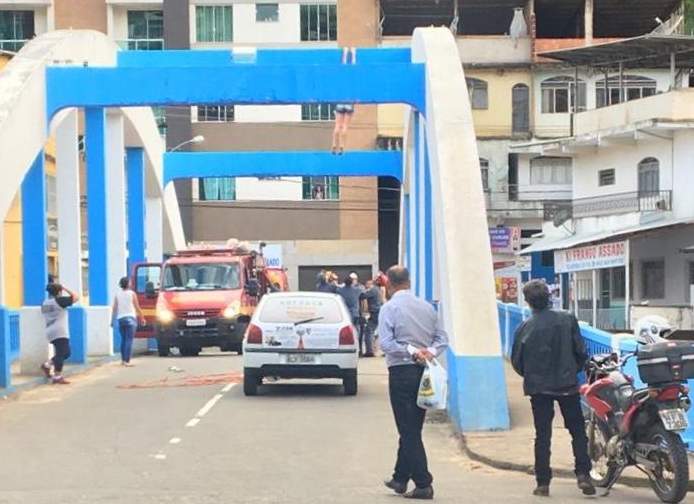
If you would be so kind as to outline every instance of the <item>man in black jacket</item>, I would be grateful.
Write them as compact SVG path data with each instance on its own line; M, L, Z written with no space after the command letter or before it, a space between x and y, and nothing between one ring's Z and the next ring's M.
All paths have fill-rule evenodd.
M554 403L558 401L565 425L571 435L578 486L585 495L594 495L596 491L590 480L591 462L587 448L588 444L578 390L577 374L584 366L588 357L576 318L568 313L551 310L551 295L545 282L534 280L525 285L523 292L526 301L533 310L532 316L521 325L516 332L511 361L516 372L524 378L524 394L530 396L536 433L535 446L535 471L537 486L533 493L538 496L549 496L549 487L552 476L550 464L552 424L554 416Z

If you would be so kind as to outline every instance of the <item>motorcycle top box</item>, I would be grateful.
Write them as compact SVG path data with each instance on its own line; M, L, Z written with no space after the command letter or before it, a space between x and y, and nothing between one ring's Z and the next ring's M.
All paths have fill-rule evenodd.
M667 341L641 346L638 351L637 364L641 380L649 385L672 382L679 382L694 378L694 342L688 341Z

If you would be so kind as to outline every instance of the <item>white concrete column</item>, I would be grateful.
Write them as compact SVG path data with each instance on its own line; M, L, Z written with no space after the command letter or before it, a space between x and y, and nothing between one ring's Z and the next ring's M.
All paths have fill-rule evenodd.
M151 197L147 197L145 204L145 233L146 247L145 251L147 260L153 262L158 262L162 260L163 252L163 238L164 228L162 208L162 199Z
M584 18L585 28L585 38L586 44L592 44L593 40L594 30L593 31L594 23L594 0L585 0Z
M113 10L114 8L112 4L107 4L107 34L110 38L115 40L114 23L114 14Z
M5 228L4 221L0 221L0 306L4 305L6 301L5 286L5 280L7 276L5 269L5 238L4 234Z
M109 256L108 273L107 277L109 300L113 297L119 279L127 274L126 261L127 257L126 242L127 233L126 224L125 189L125 149L124 140L123 117L120 112L114 112L108 111L106 122L106 137L107 141L106 156L108 190L107 195L107 223Z
M417 276L417 291L416 293L419 297L426 298L426 273L427 269L426 260L425 245L426 237L425 228L427 224L425 219L426 211L425 196L426 192L425 181L425 174L426 170L425 161L426 138L424 117L420 115L417 122L418 128L416 139L417 145L416 153L417 157L416 165L418 170L415 175L417 179L417 199L415 203L418 226L417 231L418 235L417 240L417 252L418 262L416 270Z
M78 111L74 109L69 112L56 131L56 149L57 199L57 203L59 262L59 276L60 282L78 293L82 292L81 237L80 186L78 132Z
M47 6L46 14L47 18L46 30L47 32L54 31L55 29L55 9L52 1L52 3L51 4Z
M44 317L41 312L41 308L37 306L25 307L20 310L20 327L21 341L20 364L20 372L25 375L38 375L42 374L40 367L50 356L49 342L46 338Z
M87 323L87 331L88 339L87 350L89 356L98 356L113 355L113 331L110 325L111 321L111 308L108 306L90 306L85 308Z

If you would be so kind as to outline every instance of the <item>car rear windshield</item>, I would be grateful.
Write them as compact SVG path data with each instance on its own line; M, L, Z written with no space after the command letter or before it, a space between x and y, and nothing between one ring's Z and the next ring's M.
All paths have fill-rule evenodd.
M260 323L292 323L314 319L318 319L314 323L325 324L333 324L343 322L343 314L338 301L332 298L312 297L303 297L278 296L276 297L270 297L266 299L259 317Z
M238 263L193 263L189 264L171 264L166 266L164 270L162 287L163 291L189 291L212 290L234 290L240 288L240 269Z

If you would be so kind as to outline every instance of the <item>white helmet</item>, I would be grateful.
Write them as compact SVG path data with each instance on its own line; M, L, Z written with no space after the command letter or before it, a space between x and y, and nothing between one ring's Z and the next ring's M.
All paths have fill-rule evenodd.
M673 327L667 319L661 316L655 315L650 315L640 318L636 323L634 329L634 336L637 342L642 345L656 343L664 341L673 331Z

